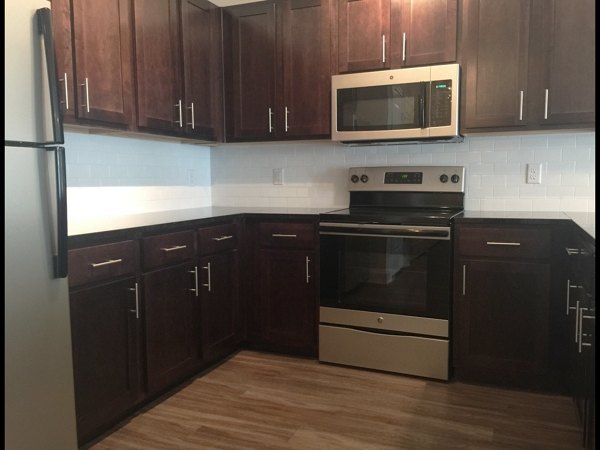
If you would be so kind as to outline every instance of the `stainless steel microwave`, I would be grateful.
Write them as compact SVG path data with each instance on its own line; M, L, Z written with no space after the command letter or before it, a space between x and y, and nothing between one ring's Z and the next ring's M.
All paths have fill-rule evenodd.
M443 65L347 74L332 76L332 140L350 144L422 142L430 141L439 142L459 142L463 140L459 133L459 77L460 69L458 64Z

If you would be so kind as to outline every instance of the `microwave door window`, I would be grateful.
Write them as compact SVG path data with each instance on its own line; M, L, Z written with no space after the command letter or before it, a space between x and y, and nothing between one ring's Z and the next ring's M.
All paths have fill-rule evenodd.
M412 83L393 85L341 89L337 91L338 131L363 131L394 130L420 128L419 119L419 104L422 93L422 83Z

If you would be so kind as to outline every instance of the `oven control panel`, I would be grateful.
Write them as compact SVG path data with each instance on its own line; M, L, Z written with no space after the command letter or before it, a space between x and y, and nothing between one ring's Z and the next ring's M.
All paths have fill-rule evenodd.
M402 191L425 192L464 192L465 186L465 168L461 166L390 166L388 167L353 167L349 169L348 185L350 191Z

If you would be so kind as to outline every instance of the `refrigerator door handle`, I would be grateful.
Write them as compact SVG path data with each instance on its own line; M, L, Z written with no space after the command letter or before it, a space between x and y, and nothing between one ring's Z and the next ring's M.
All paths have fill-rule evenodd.
M47 7L36 10L39 32L43 35L49 92L52 117L53 141L48 145L64 144L64 135L59 96L59 87L56 63L52 27L51 10Z
M56 193L56 226L53 228L56 234L56 253L53 257L54 267L54 278L66 278L68 274L68 233L67 210L67 195L66 170L65 147L46 147L47 152L54 152L54 169Z

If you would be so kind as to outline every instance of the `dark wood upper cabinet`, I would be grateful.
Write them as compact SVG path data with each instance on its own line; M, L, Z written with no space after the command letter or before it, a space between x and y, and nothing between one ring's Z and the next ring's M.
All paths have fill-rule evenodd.
M278 0L240 5L224 9L225 51L224 63L227 89L226 108L226 136L229 141L275 140L305 138L326 137L330 131L329 111L330 107L330 24L329 18L330 0Z
M536 40L533 44L537 56L532 61L532 78L537 81L532 90L532 94L536 99L533 111L535 121L540 124L542 129L547 126L579 124L593 127L595 123L595 0L581 0L575 4L568 0L534 0L533 16L535 20L532 25Z
M457 0L396 0L392 2L391 15L391 62L392 68L456 62L457 42Z
M71 9L70 0L52 0L51 7L53 27L53 33L57 70L59 81L59 93L61 110L64 123L76 123L76 117L75 111L76 105L74 76L73 57L71 15Z
M452 62L456 60L457 36L457 0L340 0L337 4L337 8L334 26L334 44L331 51L337 58L337 72L341 73L396 68Z
M530 0L467 0L463 2L462 21L462 73L463 83L461 107L462 111L462 128L523 127L527 124L529 29L531 9Z
M463 80L461 98L462 131L514 131L579 128L594 128L595 121L595 2L591 0L581 1L575 5L567 0L463 0L462 5L461 63Z
M84 120L91 120L120 125L127 127L132 123L133 104L131 20L130 3L126 0L112 0L100 2L92 0L72 0L75 71L75 85L77 101L77 118Z

